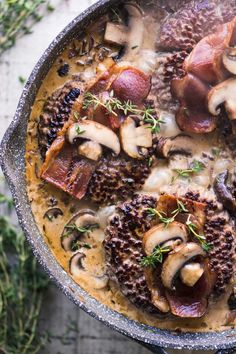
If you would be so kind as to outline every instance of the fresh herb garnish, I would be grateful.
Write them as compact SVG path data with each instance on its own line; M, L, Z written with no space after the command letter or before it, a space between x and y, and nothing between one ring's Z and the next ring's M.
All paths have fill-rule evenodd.
M7 204L9 210L11 210L13 206L13 203L12 199L7 196L0 193L0 204Z
M154 158L150 157L148 159L148 166L151 167L153 163L153 159Z
M31 30L34 24L42 19L43 16L39 14L40 7L45 4L45 0L2 0L0 3L0 55L7 49L13 46L18 38L24 34L28 34L32 32ZM52 6L48 4L45 8L49 11L52 11Z
M202 161L194 160L190 165L188 169L176 169L173 171L177 172L177 177L176 175L175 179L179 177L186 178L187 178L192 174L201 172L205 167L204 163L200 162Z
M74 111L73 113L73 117L74 117L77 122L79 118L78 112Z
M149 127L153 133L160 133L160 124L165 122L159 118L158 118L154 109L150 107L145 107L144 109L140 109L129 100L123 102L118 99L114 97L114 93L112 90L109 97L106 102L102 102L97 96L89 92L85 93L83 105L83 109L88 109L92 105L96 109L99 105L107 109L111 113L117 116L116 110L120 110L126 115L133 115L138 117L146 123L149 123Z
M176 216L180 213L185 212L189 212L181 201L177 199L177 208L170 214L173 216L169 217L166 217L166 213L162 211L161 212L153 208L148 208L147 210L148 214L152 217L156 217L157 216L159 218L160 222L164 223L166 226L167 227L168 227L170 223L174 222Z
M75 129L77 134L79 135L84 133L85 131L84 129L83 131L79 125L78 126L77 125Z
M81 248L83 247L87 249L91 249L92 247L90 244L86 243L81 243L78 241L74 242L73 241L72 248L71 246L72 251L76 251Z
M27 81L26 80L23 76L19 76L18 79L21 84L23 84Z
M159 246L155 248L153 252L150 256L143 257L140 262L141 266L146 267L150 266L155 267L157 263L162 263L163 261L163 255L171 250L171 248L166 246L160 247L162 246Z
M190 232L197 238L201 245L204 251L209 252L211 248L211 246L210 244L206 242L206 237L204 235L197 233L196 229L197 230L198 229L196 225L190 221L190 216L191 216L190 214L186 223L187 226Z
M175 214L176 217L177 215L178 214L182 212L186 212L184 213L188 212L187 208L185 206L181 201L177 199L177 207L173 212L172 210L172 214Z
M70 230L63 236L67 236L69 235L74 231L76 231L83 234L86 233L92 232L100 226L98 224L90 225L84 227L80 227L75 224L75 223L71 225L67 225L66 228L66 229Z
M156 217L156 215L159 219L161 223L162 222L166 227L170 226L168 225L173 222L175 218L175 215L171 217L166 217L166 213L165 212L161 212L153 208L149 208L148 207L147 212L151 217Z
M221 151L220 148L217 147L213 147L212 150L212 154L216 157L218 157L219 156Z
M48 338L46 333L39 335L38 330L40 310L42 306L42 300L48 285L48 279L40 270L35 258L25 239L24 235L11 225L9 220L6 217L0 216L0 325L0 353L7 353L36 354L45 344ZM1 194L1 203L5 197ZM5 198L6 203L9 203L8 197Z

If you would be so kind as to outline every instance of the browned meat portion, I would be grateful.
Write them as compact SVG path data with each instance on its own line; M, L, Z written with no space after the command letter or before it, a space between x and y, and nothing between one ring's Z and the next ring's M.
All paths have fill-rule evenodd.
M124 200L133 195L135 191L141 188L150 172L150 168L147 160L137 160L124 157L117 158L117 157L108 156L101 159L98 164L89 184L88 193L91 199L96 203L103 204L114 203L118 200Z
M80 94L81 83L74 81L70 81L61 88L57 90L48 98L43 107L42 114L41 112L38 128L38 136L39 146L42 156L44 157L47 151L56 137L59 130L63 127L64 123L68 120L73 104Z
M156 205L156 198L149 196L136 196L133 200L122 204L117 207L117 213L111 220L109 225L106 230L106 238L104 242L107 263L109 272L112 278L116 280L125 296L127 296L129 300L137 306L142 308L150 312L158 313L158 311L151 302L151 294L147 284L144 272L144 268L139 264L144 254L142 248L142 240L139 235L140 232L142 234L151 227L151 223L150 218L147 218L147 208L154 208Z

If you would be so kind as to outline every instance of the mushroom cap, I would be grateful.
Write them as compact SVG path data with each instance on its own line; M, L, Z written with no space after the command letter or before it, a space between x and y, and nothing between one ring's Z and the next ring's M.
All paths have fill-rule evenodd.
M229 72L235 75L236 75L236 48L234 47L230 48L227 48L224 53L223 56L222 60L225 67Z
M80 236L77 231L75 232L72 231L69 235L68 233L68 229L67 227L73 224L74 224L78 227L84 227L90 225L95 225L99 224L99 220L94 211L90 209L82 209L71 218L64 228L61 237L61 245L65 251L72 251L72 248L73 242L77 240Z
M104 274L100 276L96 276L87 271L83 261L87 255L82 252L76 252L71 258L69 264L69 270L72 276L86 278L86 280L93 288L98 290L104 288L107 284L109 280L107 275L105 274Z
M118 155L120 152L120 143L118 138L116 134L110 129L104 125L94 121L88 120L84 120L77 123L72 124L68 129L67 134L68 140L73 145L74 139L79 138L91 140L97 143L105 146L109 148L114 151L114 153Z
M213 87L209 92L208 95L208 109L211 114L216 115L220 114L220 110L219 105L224 104L230 119L236 119L236 78L230 78Z
M199 244L191 242L180 246L176 248L173 252L169 253L165 261L164 260L161 276L163 284L167 289L173 290L174 286L174 280L177 275L181 269L188 261L197 256L202 256L204 257L206 255L202 248Z
M138 127L137 128L135 122L131 117L127 117L123 123L121 125L120 130L120 134L121 142L123 150L127 153L127 155L133 158L139 158L139 159L143 157L139 152L139 147L151 148L152 144L152 135L151 130L147 128L147 125L143 125Z
M159 153L163 156L167 158L171 155L176 154L192 155L194 150L195 146L194 140L190 136L182 134L179 135L173 138L159 139L157 146L157 149Z
M160 246L165 243L171 240L179 240L183 242L184 243L186 243L188 239L188 234L186 226L180 223L173 221L167 228L164 224L160 224L158 225L153 227L145 233L143 240L143 246L144 250L147 255L151 255L156 247Z

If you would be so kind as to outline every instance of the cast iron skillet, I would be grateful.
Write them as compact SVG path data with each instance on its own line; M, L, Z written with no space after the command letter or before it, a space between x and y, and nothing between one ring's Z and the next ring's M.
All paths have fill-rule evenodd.
M36 65L27 82L23 90L13 121L5 134L0 147L0 160L4 174L11 190L20 224L23 229L27 239L33 250L34 254L49 276L66 295L69 298L77 305L89 314L112 328L144 345L154 353L164 354L167 352L163 348L207 350L218 350L217 354L236 353L236 340L236 330L232 330L216 333L177 333L165 330L162 330L135 322L116 312L106 307L90 296L73 281L57 262L40 234L33 217L26 190L25 169L25 149L27 124L33 102L41 83L54 61L63 49L75 35L101 15L104 14L108 7L121 2L118 0L100 0L72 21L56 38L44 53Z

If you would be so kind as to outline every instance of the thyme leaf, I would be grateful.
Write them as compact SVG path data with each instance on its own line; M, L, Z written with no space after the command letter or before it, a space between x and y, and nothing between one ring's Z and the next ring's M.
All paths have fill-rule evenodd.
M67 225L66 228L67 230L68 228L68 232L63 236L69 236L74 231L78 231L76 232L84 234L87 233L92 232L100 226L98 224L90 225L82 227L77 226L75 223L71 225Z
M22 35L32 33L31 29L35 23L41 20L43 16L38 14L41 7L45 2L45 0L2 0L0 3L0 55L7 49L13 46L18 38ZM49 3L46 7L46 10L52 11L52 7Z
M85 132L85 130L82 130L80 126L78 125L75 130L77 131L75 132L79 135Z
M13 353L36 354L44 346L47 340L46 333L40 336L37 332L40 311L42 304L43 296L48 284L48 280L44 274L42 274L36 261L25 239L24 235L11 225L10 221L5 216L0 216L0 310L0 351L3 353ZM9 198L1 195L1 203L10 203Z
M187 169L174 169L175 172L177 172L177 175L174 180L178 178L178 177L187 178L192 174L201 172L205 167L204 163L200 162L202 161L195 160L189 165L191 166Z
M155 217L157 216L159 218L160 222L164 223L166 226L167 227L168 227L170 223L174 222L175 219L178 214L184 212L189 212L181 201L177 199L177 208L170 214L173 216L169 217L166 217L164 212L161 212L153 208L149 208L148 207L147 212L151 217Z
M187 226L190 232L197 238L201 245L204 251L209 252L211 248L211 244L210 244L206 242L206 238L203 234L199 234L197 231L197 227L196 224L192 223L190 220L190 214L186 223Z
M145 107L144 109L140 109L129 100L123 102L118 99L114 97L114 93L112 90L108 98L105 103L98 97L90 92L85 93L84 98L83 105L83 109L87 109L91 106L93 106L95 110L99 105L103 107L115 116L119 116L116 111L119 110L123 112L127 116L128 114L138 117L145 122L149 124L148 128L150 128L153 133L160 133L160 124L165 123L164 121L157 117L155 109L151 107Z
M140 262L141 266L146 267L150 266L155 267L157 263L162 263L163 261L163 255L171 250L170 247L164 246L163 247L159 246L155 248L153 252L150 256L143 257Z

